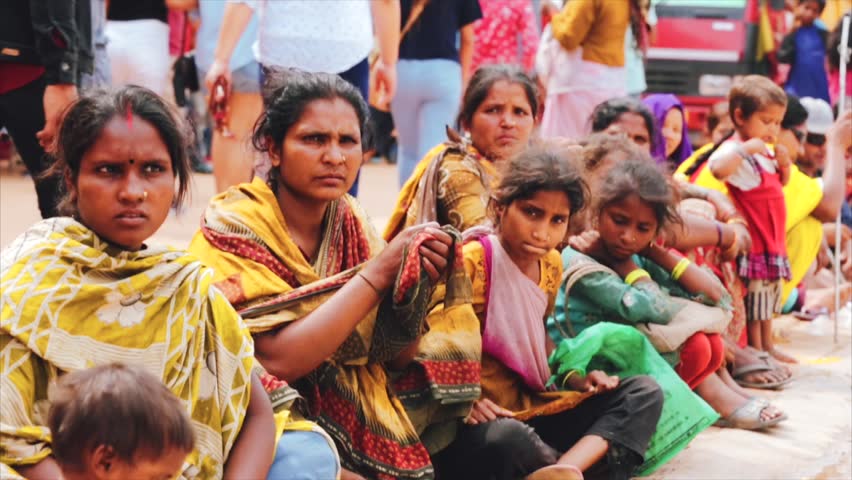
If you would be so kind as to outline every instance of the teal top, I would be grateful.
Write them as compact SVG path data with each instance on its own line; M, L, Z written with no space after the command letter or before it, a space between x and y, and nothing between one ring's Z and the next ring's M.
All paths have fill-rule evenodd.
M547 323L548 332L556 345L565 338L563 330L572 338L587 328L601 322L611 322L629 325L640 323L651 323L666 324L684 307L682 303L672 302L672 297L684 298L710 305L716 305L703 294L696 295L688 292L677 282L671 279L671 273L647 258L634 255L633 259L638 267L647 270L654 282L640 282L633 286L627 285L621 277L613 272L595 272L584 275L573 285L566 300L565 282L562 283L558 292L554 311ZM564 271L579 263L599 263L590 257L567 246L562 253ZM672 352L676 355L663 355L670 363L677 364L677 352ZM730 304L730 298L726 296L718 305ZM566 325L566 315L569 321Z

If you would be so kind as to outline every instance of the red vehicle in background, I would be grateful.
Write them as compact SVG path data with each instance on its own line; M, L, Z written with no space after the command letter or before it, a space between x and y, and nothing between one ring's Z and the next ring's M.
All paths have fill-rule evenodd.
M658 20L655 36L647 53L646 74L648 93L671 93L677 95L686 107L689 130L693 139L704 130L710 106L725 98L735 78L739 76L756 73L776 77L773 51L785 33L784 0L654 0Z

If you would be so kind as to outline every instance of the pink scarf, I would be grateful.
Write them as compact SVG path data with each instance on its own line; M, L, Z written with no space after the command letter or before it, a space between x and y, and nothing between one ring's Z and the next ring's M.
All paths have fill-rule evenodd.
M486 274L488 278L485 295L486 305L482 344L483 353L487 353L521 376L526 385L535 391L545 391L545 385L550 376L546 350L546 333L544 319L548 302L547 296L536 283L529 279L516 265L504 249L495 235L489 235L478 238L485 251Z

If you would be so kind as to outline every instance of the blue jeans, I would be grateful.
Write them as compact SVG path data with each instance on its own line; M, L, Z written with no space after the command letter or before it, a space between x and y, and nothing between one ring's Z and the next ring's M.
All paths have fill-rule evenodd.
M336 450L331 443L331 439L318 432L308 431L285 431L278 443L274 460L266 480L333 480L339 477L340 471L339 461Z
M408 180L418 163L429 150L446 140L446 126L455 124L455 117L459 108L462 91L461 67L458 62L444 59L431 59L427 60L399 60L397 67L398 85L396 94L391 104L391 109L398 136L398 170L400 187Z

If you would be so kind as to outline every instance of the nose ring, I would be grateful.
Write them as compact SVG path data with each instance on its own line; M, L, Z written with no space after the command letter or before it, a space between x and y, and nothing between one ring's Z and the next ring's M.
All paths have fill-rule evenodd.
M142 198L144 200L146 200L148 197L148 193L147 191L143 191Z

